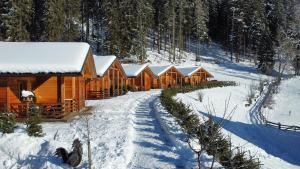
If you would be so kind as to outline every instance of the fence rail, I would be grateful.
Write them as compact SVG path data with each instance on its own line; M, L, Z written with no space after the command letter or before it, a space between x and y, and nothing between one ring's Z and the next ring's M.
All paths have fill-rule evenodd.
M268 98L271 97L271 93L273 90L276 84L276 81L274 81L270 83L268 87L267 91L264 98L263 99L262 103L259 108L258 111L259 111L259 115L261 119L265 124L267 126L274 127L272 128L277 128L284 131L300 131L300 127L299 126L291 125L286 125L279 123L281 122L276 123L274 122L268 121L264 115L262 114L261 110L262 106L264 106L265 105Z
M265 124L267 125L265 126L269 126L280 129L280 130L293 131L300 131L300 127L299 126L291 125L285 125L280 123L276 123L269 121L266 120Z

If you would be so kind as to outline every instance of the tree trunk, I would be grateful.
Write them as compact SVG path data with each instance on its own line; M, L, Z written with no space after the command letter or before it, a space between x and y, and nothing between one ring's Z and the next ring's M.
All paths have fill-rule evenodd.
M172 50L173 56L173 62L175 62L176 58L176 47L175 40L176 26L175 28L176 24L176 19L175 6L176 2L174 2L172 9L172 16L173 14L172 19L172 38L173 52Z
M158 27L158 31L157 34L158 32L157 41L157 49L159 54L160 54L161 46L161 34L160 23Z

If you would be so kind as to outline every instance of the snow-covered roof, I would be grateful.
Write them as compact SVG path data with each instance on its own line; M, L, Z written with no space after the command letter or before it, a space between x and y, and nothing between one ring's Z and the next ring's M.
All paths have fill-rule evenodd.
M196 72L202 68L200 67L195 66L191 67L176 67L176 70L177 68L179 72L180 72L185 76L190 76L194 74Z
M88 43L68 42L0 42L0 74L7 74L11 73L24 74L47 73L76 73L81 72L84 63L90 47Z
M122 66L128 78L129 77L134 77L139 75L148 65L149 64L122 64Z
M149 66L149 67L153 73L154 75L159 76L167 71L173 67L172 65L167 65L165 66Z
M116 57L117 56L112 55L102 56L98 56L94 55L94 60L96 68L97 75L99 76L103 76L113 62L115 61Z

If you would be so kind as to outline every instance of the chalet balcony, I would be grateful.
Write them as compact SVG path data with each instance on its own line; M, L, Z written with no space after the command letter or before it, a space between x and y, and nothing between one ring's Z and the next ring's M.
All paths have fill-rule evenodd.
M42 118L47 119L60 119L64 117L70 113L79 111L78 110L78 104L76 100L74 99L65 99L64 103L50 104L35 104L35 106L38 106L41 111ZM18 118L23 119L21 118L26 118L30 105L25 103L17 103L15 104L11 104L10 107L10 111L8 112L16 113L17 117Z

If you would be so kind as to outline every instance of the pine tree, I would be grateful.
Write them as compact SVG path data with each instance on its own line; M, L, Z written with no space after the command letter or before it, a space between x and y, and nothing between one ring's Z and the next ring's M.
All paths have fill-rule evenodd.
M146 55L147 41L148 32L152 24L151 19L152 21L153 15L153 10L151 4L152 4L151 1L147 0L139 0L141 1L136 1L136 12L135 16L137 16L136 21L137 21L135 30L136 28L137 32L136 36L137 35L134 42L133 41L133 45L135 53L142 62L146 59Z
M7 33L8 26L8 22L7 22L11 8L11 4L10 0L1 0L0 3L0 41L3 41L7 39L8 38Z
M7 37L8 41L29 41L30 37L29 28L30 28L31 12L32 1L30 0L22 0L24 1L16 0L11 0L11 7L10 9L9 16L7 16Z
M80 20L80 14L81 0L65 0L64 12L66 17L65 20L65 24L63 37L63 41L79 41L80 39L80 24L79 26Z
M27 134L30 136L38 137L42 137L44 135L43 132L41 124L40 126L41 120L41 112L39 108L34 106L32 106L27 113L28 117L25 124L26 124L27 128L26 129Z
M33 0L32 3L31 15L32 15L30 30L30 37L31 41L42 41L42 36L45 30L46 5L46 1L44 0Z
M153 13L153 20L154 18L153 25L153 29L157 35L157 37L153 39L157 39L156 40L157 46L157 50L159 54L162 48L162 46L163 36L167 36L165 34L163 35L166 29L166 21L167 15L166 17L166 12L164 9L165 3L166 5L166 0L154 0L152 5L153 7L154 12Z
M195 31L195 37L202 43L208 41L209 37L208 36L208 30L207 26L208 18L208 12L206 9L206 7L202 0L195 0L194 3L195 4L194 9L195 13L194 14L194 25L192 25L193 31L194 33Z
M46 10L45 14L46 18L45 23L45 30L43 33L43 40L48 41L62 41L64 35L66 19L65 11L64 6L65 8L65 1L63 0L47 0L45 6Z
M96 5L97 3L99 7L99 2L96 1L98 0L82 0L81 4L82 6L81 13L82 11L82 24L84 24L85 28L85 34L84 32L85 38L84 36L84 41L88 42L90 39L90 30L92 29L91 20L94 17L97 5Z
M0 112L0 132L5 133L13 133L14 131L14 130L16 123L15 115L11 113L4 112Z

